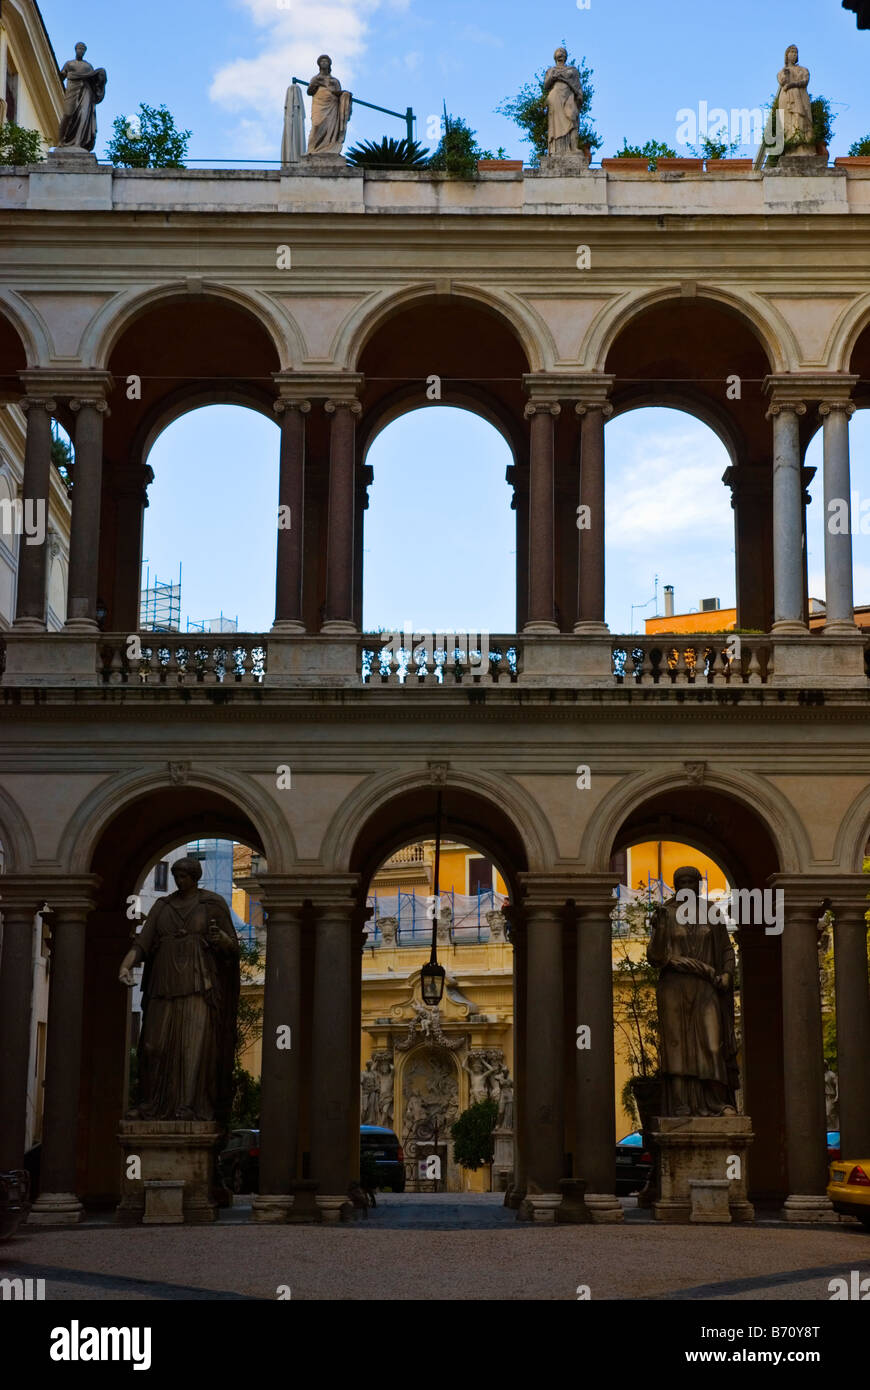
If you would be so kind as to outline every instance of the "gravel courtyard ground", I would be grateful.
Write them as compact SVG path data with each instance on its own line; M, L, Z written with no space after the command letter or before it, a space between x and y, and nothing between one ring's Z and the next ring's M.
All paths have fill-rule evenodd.
M576 1300L578 1285L588 1285L592 1299L747 1300L830 1300L829 1281L858 1269L862 1278L870 1277L870 1233L856 1227L796 1228L772 1221L749 1227L669 1227L652 1224L643 1213L629 1210L624 1225L539 1228L516 1222L496 1195L384 1195L370 1218L334 1228L248 1225L249 1198L211 1227L118 1228L107 1219L61 1230L27 1228L0 1248L0 1277L45 1278L46 1300L276 1299L279 1286L289 1286L293 1300L496 1299Z

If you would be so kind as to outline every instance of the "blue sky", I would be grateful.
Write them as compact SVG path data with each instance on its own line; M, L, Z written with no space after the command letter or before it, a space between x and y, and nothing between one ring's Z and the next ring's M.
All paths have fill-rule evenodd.
M131 116L140 102L169 105L179 126L192 129L190 160L244 162L279 158L284 91L291 76L310 77L323 50L333 55L335 75L361 98L398 110L414 107L422 141L443 103L477 130L482 144L517 157L527 152L515 128L493 109L545 64L560 41L595 70L593 114L607 155L629 141L655 138L676 144L680 109L754 107L768 101L787 45L795 41L811 74L811 92L829 97L836 117L833 155L870 130L866 75L870 41L836 0L797 0L764 6L742 0L719 6L692 0L591 0L587 10L572 0L539 0L538 4L416 0L152 0L148 6L97 0L40 0L60 63L84 40L90 61L108 70L108 88L99 113L98 155L117 115ZM365 622L413 622L417 630L451 623L493 631L513 627L513 521L505 479L506 447L492 429L464 412L435 408L407 416L382 432L369 455L376 472L365 538ZM183 613L197 619L228 612L250 631L269 627L273 613L277 434L274 424L248 411L214 408L178 420L158 441L149 460L157 473L146 518L145 556L160 579L175 577L183 561ZM674 411L643 411L611 421L607 428L608 621L617 632L640 627L656 582L675 584L677 611L695 609L703 596L734 602L733 522L729 494L719 481L727 462L722 446L702 424ZM349 140L404 134L402 123L356 107ZM823 595L822 527L817 504L810 510L810 592ZM854 537L857 599L870 599L870 537ZM870 434L861 415L852 422L854 487L861 486ZM245 459L246 495L238 499L238 459ZM192 511L203 525L192 541L185 522ZM807 462L821 465L818 440Z

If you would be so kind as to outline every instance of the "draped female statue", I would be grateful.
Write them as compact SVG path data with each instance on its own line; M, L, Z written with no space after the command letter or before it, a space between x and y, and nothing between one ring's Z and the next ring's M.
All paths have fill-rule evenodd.
M79 149L92 152L96 141L96 117L95 108L104 98L107 79L105 69L95 69L83 59L87 46L81 42L75 45L75 59L67 61L61 70L61 76L65 83L64 104L56 148Z
M735 1114L738 1079L734 1013L735 952L723 919L711 912L712 921L702 920L708 915L699 910L699 870L685 866L674 873L675 896L655 910L647 953L648 961L660 970L657 986L660 1064L662 1083L662 1113L666 1116L710 1116Z
M785 54L785 65L778 75L777 110L781 124L781 130L787 154L813 154L815 150L811 104L808 91L809 71L798 64L798 46L790 45Z
M579 117L583 94L578 68L567 64L567 51L561 47L554 51L555 66L550 67L545 74L544 85L548 109L548 156L552 157L578 152Z
M159 899L151 909L143 927L120 966L120 983L133 986L132 969L143 961L143 1023L138 1050L141 1102L127 1118L140 1119L229 1122L240 977L238 940L226 901L219 895L196 887L202 871L200 861L183 857L171 867L177 890Z
M308 155L340 155L351 111L352 97L350 91L343 91L339 82L331 73L331 58L327 55L321 55L318 59L318 72L312 79L307 89L308 95L312 97L311 126L308 143Z

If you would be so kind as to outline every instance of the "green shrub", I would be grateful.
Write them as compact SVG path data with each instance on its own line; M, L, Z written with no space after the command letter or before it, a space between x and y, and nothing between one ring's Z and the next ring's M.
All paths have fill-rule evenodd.
M438 146L428 162L428 168L437 171L443 171L458 177L472 177L476 171L477 162L481 159L490 159L494 157L491 151L483 149L478 145L476 134L462 118L451 116L445 112L443 120L444 129Z
M622 149L618 150L615 156L617 158L645 158L648 162L649 169L655 172L658 158L672 158L676 157L676 151L666 144L653 140L649 140L642 146L628 144L627 139L624 138Z
M21 127L13 122L0 125L0 165L9 166L24 166L44 161L42 137L38 131Z
M485 1100L471 1105L461 1114L451 1128L451 1133L454 1143L454 1161L464 1168L475 1170L481 1166L492 1162L494 1150L492 1134L497 1119L498 1107L494 1100Z
M177 131L173 117L165 105L153 107L141 102L136 118L117 117L113 123L113 135L107 146L106 155L114 166L126 168L184 168L191 131Z

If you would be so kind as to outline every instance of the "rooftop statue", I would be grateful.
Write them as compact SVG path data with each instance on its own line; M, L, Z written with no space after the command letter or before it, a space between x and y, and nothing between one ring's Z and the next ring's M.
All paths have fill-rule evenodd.
M786 154L811 155L815 153L812 110L808 91L809 71L798 64L798 47L790 44L785 54L785 66L779 71L777 104Z
M312 97L311 126L308 142L308 155L340 155L352 107L352 94L348 91L343 91L339 82L331 73L331 58L327 55L321 55L318 59L318 72L312 79L307 89L308 95Z
M84 58L87 46L81 42L75 45L75 59L67 61L61 70L61 77L65 82L64 109L60 124L56 148L92 152L95 146L97 129L95 107L103 100L107 81L106 72L103 68L94 69Z
M583 94L579 72L576 67L567 64L567 51L561 46L554 51L555 66L550 67L545 74L544 85L548 108L548 157L579 153L578 139L580 110Z
M675 895L655 910L646 957L660 972L657 984L660 1066L662 1085L662 1114L666 1116L715 1116L736 1114L737 1052L734 1023L734 991L735 955L726 925L719 915L699 910L700 873L693 866L676 869L674 876Z

